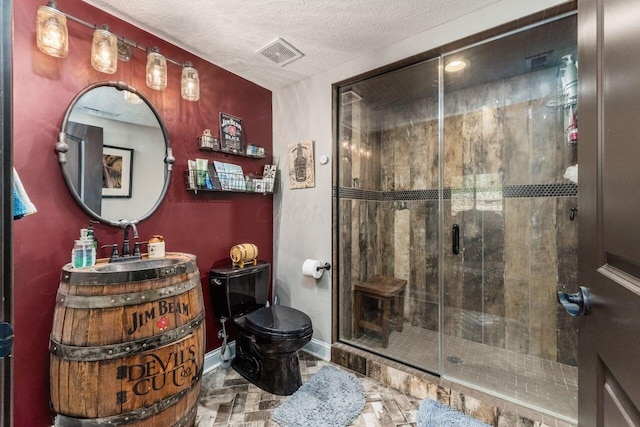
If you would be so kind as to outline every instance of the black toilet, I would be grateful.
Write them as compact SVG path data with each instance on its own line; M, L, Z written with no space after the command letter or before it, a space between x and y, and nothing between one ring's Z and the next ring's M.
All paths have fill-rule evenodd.
M256 266L212 268L210 274L211 295L215 313L223 320L232 319L238 330L236 337L236 355L231 364L232 368L248 380L262 389L277 395L291 395L302 385L297 351L309 342L313 333L311 320L305 313L289 307L278 305L267 306L270 275L270 263L258 262Z

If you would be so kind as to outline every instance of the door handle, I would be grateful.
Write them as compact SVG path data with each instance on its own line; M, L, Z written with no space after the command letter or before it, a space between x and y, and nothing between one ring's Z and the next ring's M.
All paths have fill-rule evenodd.
M452 227L452 253L456 255L459 254L459 249L460 229L458 224L454 224Z
M589 315L590 313L590 295L587 288L581 285L578 292L572 293L567 293L560 291L557 292L557 299L570 316Z

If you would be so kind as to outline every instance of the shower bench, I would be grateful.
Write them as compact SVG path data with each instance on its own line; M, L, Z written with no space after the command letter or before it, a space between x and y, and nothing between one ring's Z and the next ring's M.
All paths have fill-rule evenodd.
M363 333L363 329L367 329L381 334L382 347L387 348L390 331L390 321L393 321L396 331L402 332L404 312L404 293L407 282L406 280L376 275L365 282L354 285L354 317L355 333L357 337ZM377 301L382 307L377 313L376 317L367 316L367 310L364 309L365 298L369 298Z

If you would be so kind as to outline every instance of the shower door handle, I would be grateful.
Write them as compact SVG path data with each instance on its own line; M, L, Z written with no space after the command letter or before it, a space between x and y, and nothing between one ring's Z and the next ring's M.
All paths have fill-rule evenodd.
M452 227L452 253L456 255L459 254L460 248L460 229L458 224L454 224Z
M578 292L568 294L559 290L557 293L558 300L565 310L572 316L588 315L590 312L590 296L587 287L580 286Z

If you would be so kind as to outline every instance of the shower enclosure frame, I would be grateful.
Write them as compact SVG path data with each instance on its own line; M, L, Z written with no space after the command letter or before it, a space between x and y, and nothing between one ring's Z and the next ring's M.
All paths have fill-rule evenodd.
M537 17L529 17L517 22L527 22L526 26L512 23L477 36L472 36L412 58L352 78L333 85L333 103L334 107L333 122L334 145L333 186L333 215L334 221L333 244L333 262L336 267L333 271L333 341L343 343L381 356L408 366L440 376L447 376L444 364L444 308L445 281L443 265L446 244L445 239L444 191L445 171L443 155L444 151L444 89L444 57L469 49L575 15L575 5L567 10L555 10L556 14L542 14ZM429 61L438 61L438 67L438 162L438 250L438 365L437 370L427 369L423 366L417 366L375 351L367 347L361 347L341 337L341 316L340 279L341 274L340 231L339 225L342 212L340 207L341 159L341 150L340 146L342 106L340 100L341 88L351 86L363 81L420 64Z

